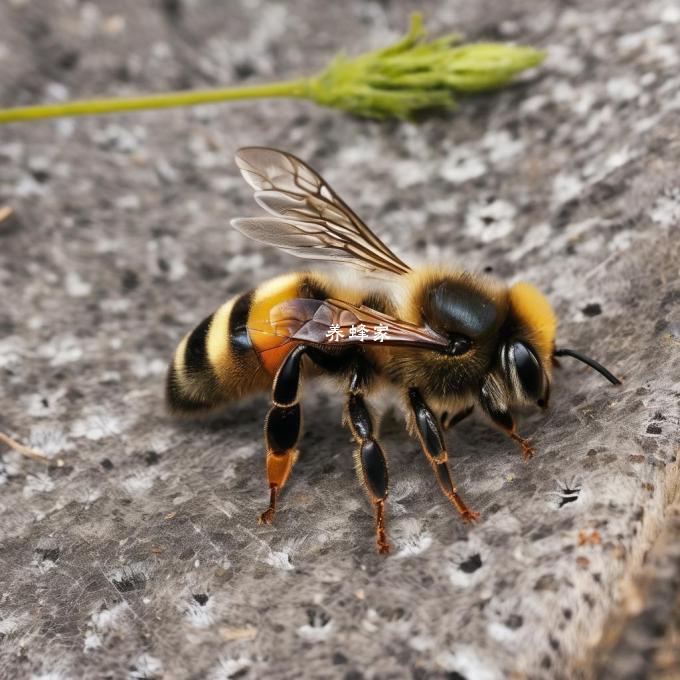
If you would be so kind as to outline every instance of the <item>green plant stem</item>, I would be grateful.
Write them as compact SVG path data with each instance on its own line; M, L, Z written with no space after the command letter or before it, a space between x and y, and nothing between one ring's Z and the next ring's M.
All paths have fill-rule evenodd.
M280 97L295 98L309 98L309 78L289 81L238 88L229 88L179 92L123 98L85 100L72 102L5 109L0 111L0 124L59 117L105 114L138 110L189 106L233 100Z

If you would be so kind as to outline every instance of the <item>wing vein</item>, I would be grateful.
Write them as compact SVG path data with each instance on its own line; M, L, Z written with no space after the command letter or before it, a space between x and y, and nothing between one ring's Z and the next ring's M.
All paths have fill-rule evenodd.
M247 236L266 244L275 246L296 256L344 262L371 272L380 271L403 275L410 270L358 217L321 177L301 160L287 153L264 147L249 147L237 151L236 160L244 178L255 190L255 200L272 217L256 218L240 218L232 221L232 225Z

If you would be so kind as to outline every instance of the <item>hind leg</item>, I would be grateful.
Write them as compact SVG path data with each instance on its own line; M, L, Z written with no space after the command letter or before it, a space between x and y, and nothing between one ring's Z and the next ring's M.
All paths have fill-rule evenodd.
M275 516L277 499L291 472L298 455L297 444L301 429L302 414L298 398L298 391L300 380L301 361L306 350L306 346L298 346L287 355L275 377L272 390L272 405L265 420L266 469L270 493L269 507L259 516L260 524L271 524Z

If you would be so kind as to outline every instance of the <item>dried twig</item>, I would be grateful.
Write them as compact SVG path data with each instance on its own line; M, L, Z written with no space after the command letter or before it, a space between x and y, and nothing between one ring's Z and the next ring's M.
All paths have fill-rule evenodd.
M59 468L65 464L61 458L54 461L37 451L18 442L2 432L0 432L0 442L2 442L18 453L26 457L46 465L56 464Z

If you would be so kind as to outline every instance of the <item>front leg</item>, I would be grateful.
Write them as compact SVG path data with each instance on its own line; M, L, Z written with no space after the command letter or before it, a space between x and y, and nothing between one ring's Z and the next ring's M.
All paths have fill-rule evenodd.
M473 522L478 519L479 514L469 509L458 494L452 480L448 464L448 454L440 425L437 419L424 400L418 389L412 387L407 391L411 410L418 437L423 451L434 469L437 480L442 491L458 511L465 522Z
M361 393L357 391L349 391L346 410L346 418L353 436L359 446L355 454L355 467L359 478L366 490L375 510L376 541L379 553L386 554L390 552L390 545L387 539L385 527L385 505L389 485L387 464L384 454L380 445L373 435L374 427L373 419ZM352 380L353 386L357 380Z
M265 420L266 467L270 493L269 507L259 516L260 524L271 524L275 517L277 497L287 480L298 456L297 444L301 427L301 408L297 398L300 379L301 361L306 350L305 346L300 345L292 350L286 357L278 371L273 382L272 397L273 404L269 411Z
M499 427L514 441L518 444L521 450L524 462L528 462L535 452L529 440L522 437L516 432L516 424L511 414L508 409L499 404L494 400L490 391L485 385L481 390L480 395L480 402L484 410L495 424Z

